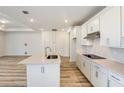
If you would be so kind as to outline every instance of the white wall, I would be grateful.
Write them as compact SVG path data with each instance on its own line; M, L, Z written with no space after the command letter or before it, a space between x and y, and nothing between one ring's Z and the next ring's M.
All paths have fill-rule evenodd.
M5 35L5 47L4 51L5 50L4 54L7 55L25 55L25 51L27 51L28 55L32 55L33 54L42 52L41 47L42 47L41 38L41 32L6 32ZM28 44L26 48L24 45L26 43Z
M4 32L0 31L0 56L3 56L4 54Z
M67 32L63 31L59 31L55 32L51 31L33 32L26 32L22 31L24 32L6 32L5 35L5 47L4 51L5 50L4 54L7 55L25 55L25 51L29 52L28 53L28 55L30 55L38 53L44 53L44 49L46 46L50 46L52 48L52 52L56 52L63 56L69 56L69 36ZM26 42L28 45L26 48L24 45Z
M93 41L93 46L91 47L85 47L87 46L82 47L82 53L92 53L106 58L117 61L123 63L124 63L124 48L121 49L117 48L110 48L102 46L100 46L100 39L97 39Z

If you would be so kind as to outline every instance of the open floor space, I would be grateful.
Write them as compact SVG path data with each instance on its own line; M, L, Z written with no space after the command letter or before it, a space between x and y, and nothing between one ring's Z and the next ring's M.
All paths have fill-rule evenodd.
M0 57L0 87L26 87L26 67L27 66L18 64L20 61L25 59L28 57L22 56L3 56L5 57ZM61 71L61 79L60 77L61 81L61 87L90 87L92 86L85 77L78 69L79 68L77 68L75 63L71 63L69 62L69 58L65 57L60 57L62 58Z

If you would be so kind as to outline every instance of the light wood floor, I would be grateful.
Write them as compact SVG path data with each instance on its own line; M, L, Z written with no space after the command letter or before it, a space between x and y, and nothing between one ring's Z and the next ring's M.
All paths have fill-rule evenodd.
M92 87L91 83L86 79L84 75L80 72L76 66L76 64L74 63L69 62L69 58L61 57L62 62L61 65L61 79L60 77L61 83L61 87Z
M19 56L6 56L4 57L0 57L0 86L3 87L22 87L26 86L26 66L22 65L21 65L16 64L20 61L25 59L26 58L28 57L21 56L17 57Z
M17 64L19 61L23 60L28 57L20 56L7 56L3 57L0 57L0 87L26 87L26 67L25 65L21 65ZM90 87L92 86L84 76L85 75L82 75L80 71L76 68L75 64L71 63L70 63L68 58L62 57L61 72L61 87Z

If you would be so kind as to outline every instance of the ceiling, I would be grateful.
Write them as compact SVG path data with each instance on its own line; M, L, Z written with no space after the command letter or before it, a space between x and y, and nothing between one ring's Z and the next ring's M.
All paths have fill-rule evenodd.
M79 25L98 12L104 8L104 6L0 6L0 19L4 19L8 20L8 23L5 24L5 30L9 31L16 29L24 29L28 31L32 29L32 31L35 30L49 30L54 28L58 29L62 29L67 28L74 25ZM24 10L29 12L29 14L25 14L21 12L24 11ZM30 22L31 17L32 18L35 20L32 22ZM67 23L65 23L65 20L67 20Z

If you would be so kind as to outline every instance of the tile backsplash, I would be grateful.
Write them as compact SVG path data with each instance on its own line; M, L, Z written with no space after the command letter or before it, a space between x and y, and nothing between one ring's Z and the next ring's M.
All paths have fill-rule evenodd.
M95 39L93 42L93 46L82 46L82 53L92 53L106 58L117 61L123 63L124 63L124 48L111 48L103 46L100 45L100 39Z

